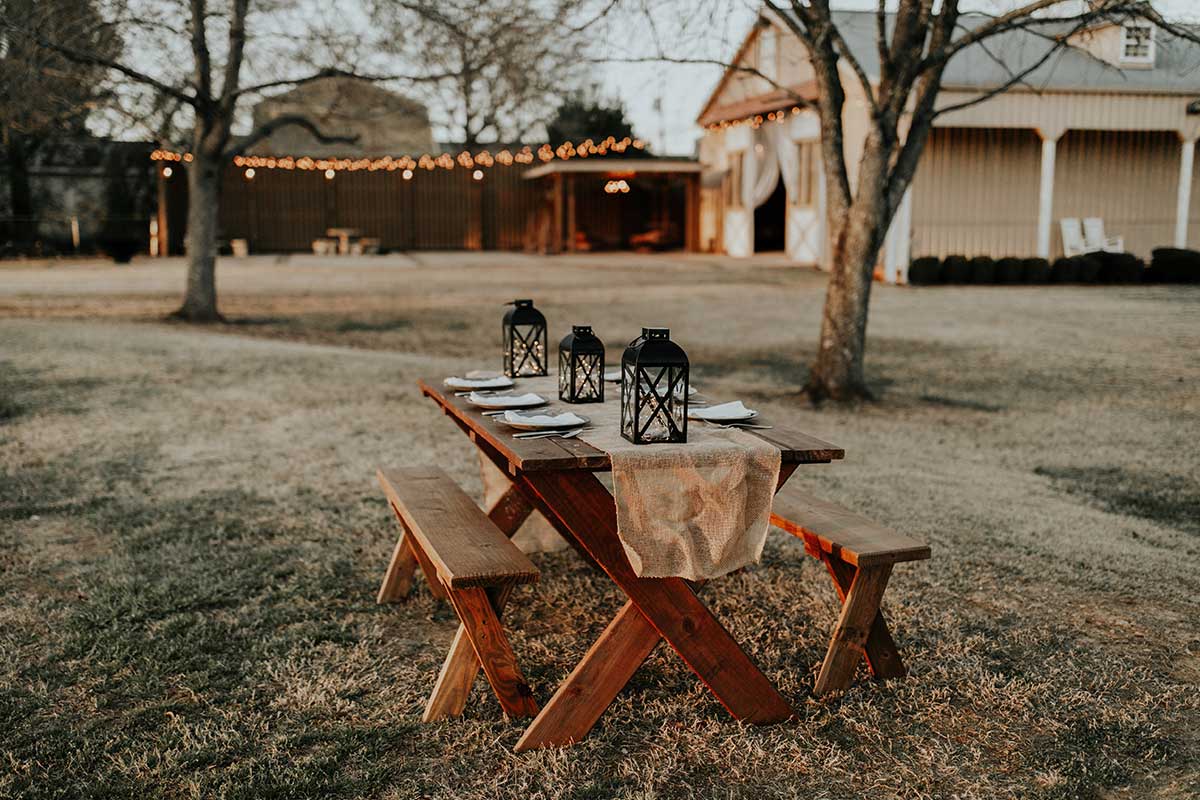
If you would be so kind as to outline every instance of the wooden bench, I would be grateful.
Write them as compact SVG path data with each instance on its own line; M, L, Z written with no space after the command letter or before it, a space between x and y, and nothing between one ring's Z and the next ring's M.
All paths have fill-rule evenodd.
M873 675L878 678L902 677L907 671L879 607L894 564L931 558L927 544L880 525L839 505L815 497L796 486L788 485L775 496L770 523L804 540L807 552L825 563L842 603L842 609L814 688L816 695L846 689L850 684L860 659L864 654Z
M461 715L479 669L483 670L506 715L525 718L537 714L538 707L520 671L499 619L514 586L539 580L538 570L446 473L431 466L376 472L402 530L378 596L378 603L393 602L409 594L415 565L419 565L434 595L449 600L461 622L459 628L422 716L426 722Z

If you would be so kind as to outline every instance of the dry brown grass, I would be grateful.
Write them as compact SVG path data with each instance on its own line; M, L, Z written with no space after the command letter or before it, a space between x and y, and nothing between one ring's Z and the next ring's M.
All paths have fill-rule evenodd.
M231 325L201 330L156 321L178 300L179 262L0 269L0 681L0 797L861 797L1192 797L1200 795L1200 638L1197 420L1200 416L1200 293L1190 288L972 288L915 290L875 287L869 365L882 402L855 409L809 409L796 396L816 331L823 281L814 272L710 259L542 259L454 254L343 261L253 259L224 266L220 278ZM842 697L817 702L808 694L837 605L825 574L790 538L772 538L761 566L706 587L707 600L801 711L797 723L756 730L736 725L669 650L660 648L585 743L566 751L512 755L521 726L507 723L481 685L461 721L421 726L419 712L453 630L453 615L422 592L402 607L375 607L372 596L395 534L371 475L376 465L433 460L478 492L471 445L413 391L413 380L495 361L500 299L534 295L557 328L588 320L611 345L646 323L669 324L692 355L698 382L714 395L740 397L848 450L844 463L804 470L794 479L933 543L934 560L897 570L886 607L913 674L885 685L864 679ZM543 701L619 605L613 588L567 552L537 556L544 582L518 594L510 617L517 654Z

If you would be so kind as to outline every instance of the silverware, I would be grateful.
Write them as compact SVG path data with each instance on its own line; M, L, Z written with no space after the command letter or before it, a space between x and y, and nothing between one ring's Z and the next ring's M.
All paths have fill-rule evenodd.
M560 431L537 431L514 434L512 438L517 439L527 440L558 437L565 439L577 437L585 428L577 428L566 432Z
M725 429L733 428L754 429L771 429L775 426L769 425L762 425L746 423L730 423L728 424L719 424L718 427Z

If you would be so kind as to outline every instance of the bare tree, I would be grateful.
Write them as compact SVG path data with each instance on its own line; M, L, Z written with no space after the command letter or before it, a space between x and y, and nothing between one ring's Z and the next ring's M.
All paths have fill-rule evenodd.
M26 38L9 35L9 30L0 28L0 141L3 145L2 157L8 174L9 204L14 220L11 233L18 244L32 239L35 207L28 171L30 161L38 151L60 137L81 133L89 113L107 98L102 84L103 70L93 66L80 66L51 51L39 48ZM0 0L0 19L27 19L37 16L44 18L44 36L55 42L112 56L119 50L120 43L114 31L103 26L93 3L88 0Z
M469 148L483 141L520 141L548 119L560 102L580 88L586 77L584 55L590 40L589 30L616 4L607 0L593 8L591 2L575 0L374 0L372 17L394 34L391 38L396 54L415 71L438 77L421 84L420 91L436 120Z
M1021 3L1005 13L961 15L958 0L900 0L890 26L886 24L883 0L879 0L876 40L880 73L870 77L838 28L828 0L792 0L789 6L769 0L765 2L805 46L815 73L823 161L827 190L827 217L832 263L817 352L806 389L815 402L826 398L849 400L869 396L864 373L865 338L873 271L888 228L910 184L937 117L985 100L1020 84L1068 44L1072 34L1103 21L1122 22L1139 17L1195 41L1193 32L1167 22L1147 3L1140 0L1090 0L1086 3L1045 0ZM968 47L986 47L991 39L1016 30L1039 36L1048 44L1040 57L1008 67L1008 80L965 103L939 107L938 98L947 63ZM857 81L869 107L870 124L853 186L847 168L843 115L847 94L845 80Z
M256 11L264 28L273 28L263 39L293 43L294 39L278 34L283 25L267 26L267 19L288 6L265 0L140 0L108 0L98 27L125 31L125 52L111 54L101 49L51 35L52 14L38 14L8 18L2 23L9 37L79 65L107 70L120 95L144 95L157 115L167 126L179 109L190 115L191 122L185 146L191 159L187 167L189 195L186 246L188 261L187 283L182 305L173 315L189 322L219 321L215 269L221 170L231 157L285 125L304 126L322 141L353 141L326 136L304 116L286 116L268 120L240 138L233 133L241 102L246 98L274 88L292 86L335 75L357 75L352 69L309 67L304 74L246 84L243 77ZM293 67L302 60L279 46L264 58L275 67ZM377 81L394 76L358 76Z
M729 62L684 52L705 47L696 31L721 26L728 18L728 6L721 1L702 9L691 3L680 16L679 28L691 28L685 45L664 43L655 30L655 55L613 58L606 61L710 64L752 75L788 95L792 103L816 110L820 121L820 143L827 196L827 231L832 272L829 279L816 357L805 390L815 403L827 399L852 401L870 396L864 373L865 338L873 273L888 230L910 184L936 120L943 115L985 101L1024 83L1071 44L1073 35L1099 23L1144 20L1190 42L1200 42L1195 28L1166 21L1147 0L1005 0L1008 10L997 13L960 11L960 0L877 0L874 55L879 73L872 75L864 66L864 53L851 51L830 0L763 0L763 5L802 43L815 77L816 100L799 96L750 64ZM968 48L984 48L1008 76L1000 84L960 103L938 104L947 63ZM869 124L864 142L847 143L843 115L849 93L861 94L869 110ZM1037 56L1013 63L996 39L1013 31L1029 35L1044 43ZM862 144L856 177L852 182L847 153ZM644 7L640 12L652 28L652 13Z

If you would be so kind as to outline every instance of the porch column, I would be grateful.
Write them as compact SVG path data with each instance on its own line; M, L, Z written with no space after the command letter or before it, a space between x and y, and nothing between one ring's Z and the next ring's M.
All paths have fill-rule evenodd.
M1053 204L1053 195L1057 142L1064 132L1060 127L1059 129L1043 129L1039 131L1042 141L1041 165L1039 191L1039 211L1037 237L1037 256L1049 259L1051 239Z
M1193 170L1196 139L1194 135L1184 135L1181 142L1180 172L1178 185L1174 247L1179 248L1186 248L1188 243L1188 235L1190 204L1194 170Z
M902 282L901 277L907 278L907 269L910 258L912 222L912 191L910 187L906 192L894 216L886 237L884 271L884 281L894 284Z

